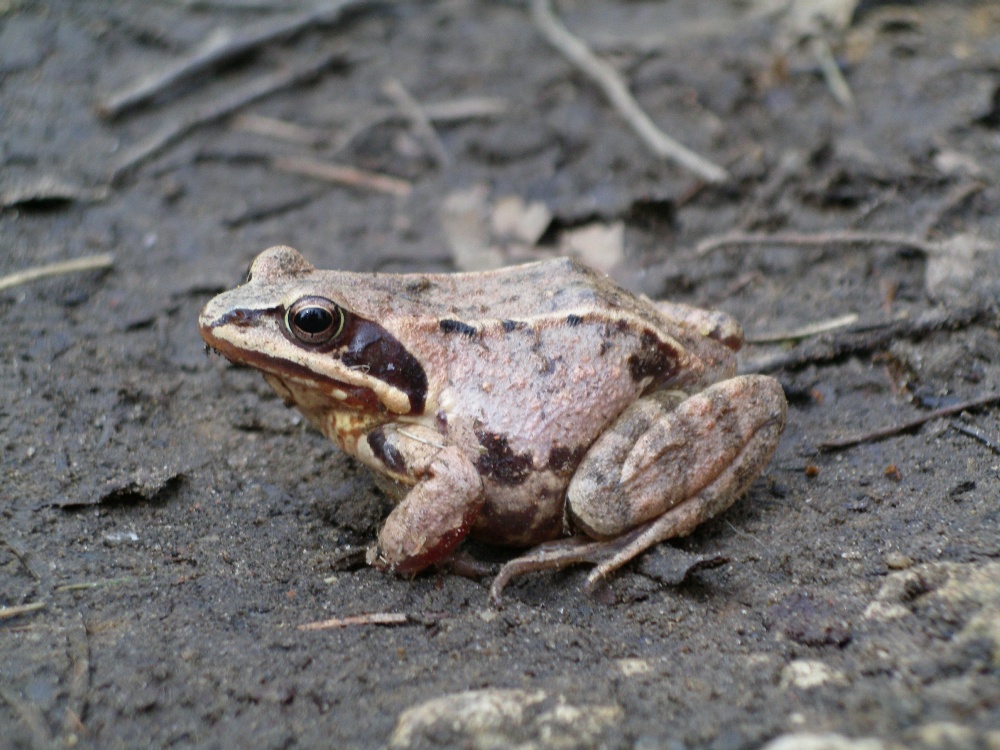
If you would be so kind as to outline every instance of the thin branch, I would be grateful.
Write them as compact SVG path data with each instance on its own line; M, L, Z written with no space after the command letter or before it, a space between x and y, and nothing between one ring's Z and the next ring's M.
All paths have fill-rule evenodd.
M72 583L57 586L52 590L57 593L71 592L98 589L111 586L115 586L138 582L148 582L152 577L145 575L143 576L125 576L114 578Z
M99 254L28 268L0 278L0 291L20 285L41 279L64 274L106 269L113 265L114 257L110 254Z
M1000 443L992 439L977 428L970 425L965 425L959 422L953 420L948 424L951 428L977 440L985 445L995 453L1000 455Z
M838 439L829 440L819 444L819 449L828 451L841 449L867 442L875 442L916 428L930 421L955 414L964 411L994 404L1000 402L1000 394L992 394L951 406L933 410L917 418L875 430L861 433Z
M90 646L86 627L82 613L78 610L76 616L76 627L67 629L67 651L72 667L70 674L64 730L68 734L77 731L82 724L81 717L85 715L88 707L88 695L90 687Z
M297 629L301 631L308 631L341 628L353 626L364 626L371 625L392 626L409 624L414 621L409 615L402 613L383 612L358 615L341 618L333 618L299 625Z
M596 56L582 40L575 36L558 20L553 11L550 0L532 0L531 9L534 22L548 42L582 72L597 84L611 103L642 140L657 156L673 161L711 183L721 183L730 180L726 170L692 151L669 136L657 127L631 94L626 84L614 69Z
M312 27L329 26L339 21L345 12L373 2L381 3L386 0L339 0L276 22L269 21L254 25L235 34L215 30L193 54L117 93L113 94L98 104L98 112L105 118L112 119L141 106L173 85L231 61L264 45L290 37Z
M251 133L291 143L312 147L316 147L329 144L333 139L332 133L328 130L304 127L294 123L270 117L254 114L240 114L235 117L230 125L232 129Z
M412 186L409 182L395 177L354 168L311 159L292 157L274 159L270 164L276 170L352 187L378 191L398 196L404 197L411 192Z
M225 118L248 104L287 88L301 84L314 78L329 68L341 62L341 55L333 53L300 68L280 72L265 76L239 89L230 95L197 110L192 116L170 123L127 152L114 169L111 178L112 183L117 183L142 164L158 155L197 129Z
M831 95L845 109L850 110L854 108L855 101L849 85L846 80L827 41L821 37L814 37L811 46L812 52L817 61Z
M744 362L740 369L744 373L765 373L783 369L794 369L814 364L832 361L848 355L880 349L901 338L914 338L939 330L952 330L971 325L990 313L990 308L972 308L931 310L913 318L896 319L875 325L857 326L852 330L811 340L795 349Z
M762 344L779 343L804 339L853 325L858 321L859 316L854 313L806 325L789 331L757 334L753 336L747 336L745 340L746 344Z
M427 150L438 165L448 165L451 160L448 152L433 126L429 116L424 108L410 93L398 79L390 78L383 86L382 90L396 105L404 116L409 120L414 131L424 144Z
M769 234L734 232L704 238L696 246L695 250L698 255L705 255L717 250L728 247L769 245L781 246L820 247L833 244L843 244L869 246L876 245L899 245L913 248L929 254L939 248L938 244L910 234L887 232L867 232L845 230L817 233L786 232Z
M0 607L0 620L7 619L35 612L45 608L47 606L45 602L34 602L27 604L4 607Z

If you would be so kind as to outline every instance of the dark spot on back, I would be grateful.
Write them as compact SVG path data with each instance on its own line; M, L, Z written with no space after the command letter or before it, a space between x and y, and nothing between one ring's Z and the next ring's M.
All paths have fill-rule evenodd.
M499 484L508 485L519 485L526 480L533 468L533 462L530 453L515 453L510 446L507 436L494 433L484 430L477 430L476 434L484 451L476 461L476 467L482 475L489 477Z
M445 333L459 333L471 337L477 335L477 329L473 326L457 320L449 319L443 319L439 321L440 329Z
M406 470L405 460L400 451L387 440L383 428L379 427L367 435L367 442L375 457L390 470L396 473L405 474Z
M573 314L569 314L566 319L567 324L571 327L574 327L579 325L583 322L583 318L581 316Z
M678 368L678 357L676 351L670 346L662 341L654 334L647 330L642 335L640 344L641 348L629 357L628 364L632 378L638 381L651 376L655 382L662 382L675 374Z
M568 447L556 444L552 447L549 454L547 468L555 474L563 478L572 476L583 457L586 452L586 447L582 445L572 449Z
M526 327L526 323L522 321L502 320L502 325L505 332L510 333L516 330Z
M405 285L405 289L411 294L418 295L428 291L433 287L432 281L425 277L420 278L409 282Z

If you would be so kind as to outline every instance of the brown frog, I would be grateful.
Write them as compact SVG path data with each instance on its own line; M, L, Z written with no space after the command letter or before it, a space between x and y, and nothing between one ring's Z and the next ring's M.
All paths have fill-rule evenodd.
M287 404L296 406L316 428L372 470L384 490L397 502L368 553L369 564L404 575L459 559L456 549L466 536L497 545L535 548L504 566L490 589L495 602L513 574L583 562L598 563L588 580L588 587L653 545L690 532L739 498L769 462L785 423L787 404L778 381L762 375L737 376L735 353L743 342L741 328L728 315L636 296L598 272L565 258L487 272L450 274L370 274L317 270L292 248L276 246L254 259L245 284L212 299L200 314L200 331L207 344L231 361L257 368Z

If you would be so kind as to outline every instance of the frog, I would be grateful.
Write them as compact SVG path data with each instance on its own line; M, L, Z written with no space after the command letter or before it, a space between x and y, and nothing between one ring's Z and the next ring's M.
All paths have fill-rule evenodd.
M489 596L495 604L515 575L585 563L593 565L584 586L589 592L628 562L665 540L685 536L739 500L769 464L787 420L787 402L778 380L762 374L737 374L737 353L744 341L741 326L728 314L631 293L606 275L570 258L554 258L494 270L451 273L370 273L317 269L293 248L276 245L254 258L244 283L211 299L200 312L199 330L208 347L234 363L257 369L287 405L296 407L316 429L373 472L377 484L394 503L365 557L368 565L406 577L431 568L495 573ZM520 550L498 570L472 564L461 545L465 539Z

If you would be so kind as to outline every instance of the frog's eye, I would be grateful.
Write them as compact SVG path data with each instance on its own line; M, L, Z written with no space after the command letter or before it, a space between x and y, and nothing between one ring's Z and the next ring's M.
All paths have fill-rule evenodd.
M298 299L285 313L285 326L290 333L301 342L312 345L326 344L342 332L345 322L345 315L342 309L331 301L324 298L311 296Z

